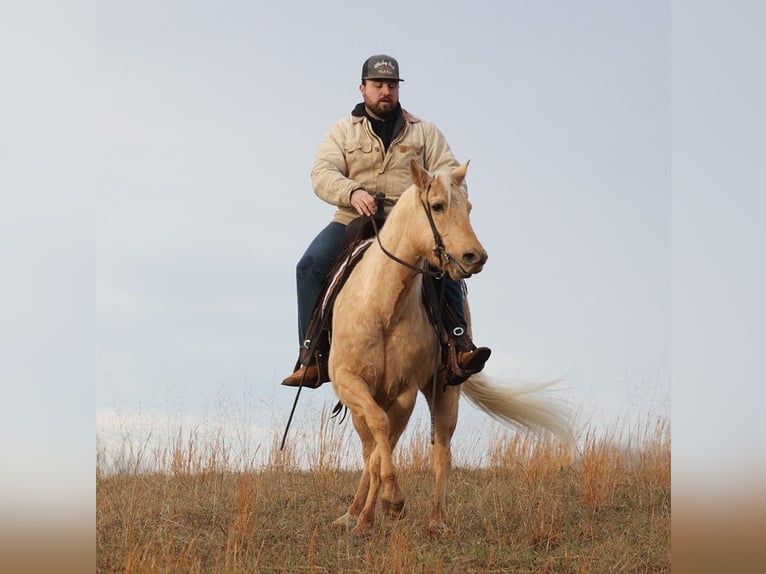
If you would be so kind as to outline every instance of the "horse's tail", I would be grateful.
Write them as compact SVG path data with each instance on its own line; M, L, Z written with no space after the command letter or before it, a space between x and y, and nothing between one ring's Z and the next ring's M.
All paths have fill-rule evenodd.
M552 434L570 447L575 442L571 418L564 402L549 394L558 381L531 383L521 387L514 387L504 384L492 384L489 377L483 373L477 373L461 384L463 395L474 405L502 423L517 429L527 429L542 437Z

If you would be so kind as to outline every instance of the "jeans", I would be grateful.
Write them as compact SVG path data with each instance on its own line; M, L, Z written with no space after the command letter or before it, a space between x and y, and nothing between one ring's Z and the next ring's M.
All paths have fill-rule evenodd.
M296 274L298 309L298 324L299 346L303 346L314 306L324 283L332 268L336 258L346 243L346 226L337 222L331 222L321 231L310 244L296 266ZM444 297L451 305L457 314L459 325L466 330L466 326L462 287L460 283L445 276L441 281L445 281L444 288ZM437 284L437 293L441 286Z

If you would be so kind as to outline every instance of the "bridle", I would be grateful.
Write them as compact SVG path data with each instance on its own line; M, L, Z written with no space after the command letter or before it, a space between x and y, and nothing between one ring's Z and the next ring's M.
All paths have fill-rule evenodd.
M427 265L419 267L401 259L386 249L380 241L379 230L376 219L372 218L372 222L375 233L376 240L382 252L391 259L404 266L418 273L431 276L436 279L440 279L444 276L447 265L452 262L462 268L453 257L452 258L446 250L441 235L436 226L433 216L432 210L428 198L433 182L435 178L433 176L429 181L425 191L425 199L420 200L423 207L433 235L434 245L433 251L437 256L442 266L437 270L429 269ZM376 198L381 204L385 201L381 193ZM379 204L379 209L383 206Z

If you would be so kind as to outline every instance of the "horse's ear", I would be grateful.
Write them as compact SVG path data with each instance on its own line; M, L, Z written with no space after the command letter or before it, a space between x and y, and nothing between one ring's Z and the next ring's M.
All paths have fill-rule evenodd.
M426 189L430 180L430 175L415 159L411 159L410 164L410 171L413 182L421 189Z
M461 185L465 178L467 170L470 160L468 160L452 171L451 176L454 185Z

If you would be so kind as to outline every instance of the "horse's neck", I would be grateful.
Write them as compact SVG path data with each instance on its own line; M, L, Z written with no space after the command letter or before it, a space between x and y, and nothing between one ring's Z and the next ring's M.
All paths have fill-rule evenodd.
M374 290L379 301L385 306L392 308L403 305L409 298L419 302L422 276L417 270L412 267L419 268L422 262L422 256L418 254L402 224L407 222L394 221L387 221L379 236L379 243L374 241L364 258L365 268L365 274L368 279L370 288ZM408 267L390 257L383 249L389 253L412 266Z

